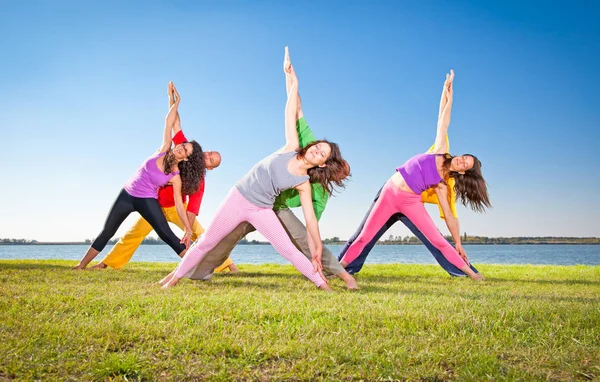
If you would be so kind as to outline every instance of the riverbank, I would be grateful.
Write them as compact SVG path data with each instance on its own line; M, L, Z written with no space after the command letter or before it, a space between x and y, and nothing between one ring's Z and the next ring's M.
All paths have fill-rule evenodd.
M242 265L239 275L216 275L210 283L185 280L174 290L162 291L155 282L172 270L176 263L132 263L123 271L70 272L71 261L0 261L0 353L0 379L80 380L105 379L192 380L351 380L355 379L466 380L580 380L600 378L600 266L552 266L480 265L480 270L488 278L482 284L446 276L434 265L369 265L357 278L362 289L353 293L345 291L340 280L331 281L335 293L322 293L288 265Z

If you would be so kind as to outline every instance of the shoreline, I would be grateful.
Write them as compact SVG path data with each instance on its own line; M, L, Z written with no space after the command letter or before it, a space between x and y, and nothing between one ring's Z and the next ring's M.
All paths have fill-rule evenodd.
M543 241L535 242L531 241L525 242L476 242L461 243L465 246L472 245L600 245L600 238L598 242L577 242L559 241L555 242ZM35 246L46 245L50 246L55 245L90 245L90 243L80 242L46 242L24 243L4 243L0 242L0 246ZM385 246L392 245L402 246L406 245L410 246L417 245L424 245L420 242L412 243L397 243L377 242L376 245L381 245ZM240 243L236 245L238 246L272 245L268 242L259 242L257 243ZM323 242L324 245L345 245L347 242ZM143 246L166 245L165 243L142 243ZM107 245L114 245L114 243L110 243Z

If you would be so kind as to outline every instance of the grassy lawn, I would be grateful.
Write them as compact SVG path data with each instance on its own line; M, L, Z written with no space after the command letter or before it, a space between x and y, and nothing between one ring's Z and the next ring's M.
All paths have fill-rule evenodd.
M487 279L483 283L451 278L434 265L368 265L357 278L362 290L348 293L338 279L331 282L334 294L319 291L290 266L272 265L258 266L242 265L240 275L217 275L209 282L183 280L176 289L162 291L156 282L174 268L174 264L133 263L125 270L73 272L68 261L0 261L0 380L366 380L600 380L600 266L515 266L477 265Z

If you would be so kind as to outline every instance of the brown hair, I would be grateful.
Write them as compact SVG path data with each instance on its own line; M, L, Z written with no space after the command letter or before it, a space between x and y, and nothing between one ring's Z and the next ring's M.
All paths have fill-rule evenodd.
M325 191L326 191L331 195L336 187L341 188L345 187L344 181L351 175L349 163L343 159L338 144L326 140L318 140L308 144L304 147L296 150L298 158L303 158L310 147L320 143L324 143L329 145L331 149L331 153L325 163L325 167L314 167L308 170L309 180L310 183L319 183Z
M471 156L474 161L473 167L462 174L450 170L450 176L455 179L454 191L457 197L465 207L469 207L476 212L484 212L485 208L491 208L491 204L489 200L487 189L487 184L482 175L481 170L482 165L480 160L476 156L469 154L465 154L462 156ZM453 158L450 154L446 154L443 166L448 169Z
M178 166L182 183L182 188L181 192L186 195L190 195L196 192L199 188L201 181L203 182L206 171L206 167L202 147L194 140L188 142L192 144L193 150L187 161L179 161ZM176 160L171 148L165 156L164 163L164 171L167 175L172 172L170 171Z

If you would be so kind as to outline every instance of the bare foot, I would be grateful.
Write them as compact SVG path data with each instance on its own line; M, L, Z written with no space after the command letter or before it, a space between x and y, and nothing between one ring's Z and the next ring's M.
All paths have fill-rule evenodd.
M354 277L347 272L341 273L343 274L338 275L341 279L345 281L348 290L359 290L358 285Z
M230 263L229 268L230 273L239 273L239 269L235 264L231 264Z
M107 265L102 262L98 263L100 264L95 265L90 268L92 270L103 270L107 268Z
M161 287L163 288L161 289L168 289L176 286L178 283L180 279L176 277L173 275L169 281Z
M352 277L351 279L347 280L345 280L346 284L348 290L358 290L359 288L357 283L355 279Z
M174 277L175 273L175 271L173 271L166 276L166 277L159 281L159 284L163 286L169 282L170 282L173 277Z
M319 288L320 289L328 292L332 292L333 291L329 285L330 284L324 283L320 285Z

